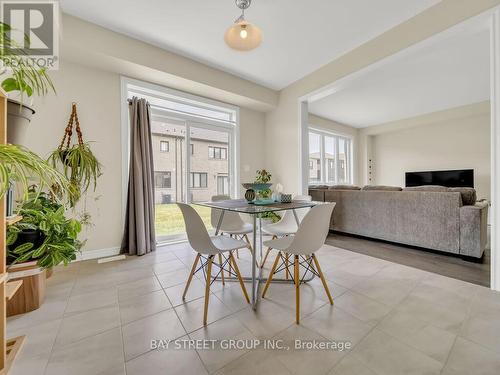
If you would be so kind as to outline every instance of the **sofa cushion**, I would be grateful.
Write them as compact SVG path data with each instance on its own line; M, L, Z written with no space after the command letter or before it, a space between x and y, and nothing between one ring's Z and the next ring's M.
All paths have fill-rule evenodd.
M474 188L464 187L457 187L455 188L448 188L448 191L453 192L458 192L461 194L462 200L463 205L474 205L476 202L477 198L476 194L476 190Z
M309 189L315 189L313 190L324 189L328 189L328 185L309 185Z
M353 185L334 185L329 187L329 190L361 190L361 188L357 186Z
M421 186L411 187L407 187L402 190L405 191L415 191L434 192L447 192L448 188L443 186L435 185L423 185Z
M394 186L376 185L367 185L363 187L362 190L367 191L402 191L402 189L403 188Z

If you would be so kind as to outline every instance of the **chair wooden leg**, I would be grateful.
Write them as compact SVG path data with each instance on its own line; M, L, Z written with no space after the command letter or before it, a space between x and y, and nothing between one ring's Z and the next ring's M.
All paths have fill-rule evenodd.
M315 264L316 269L319 275L329 300L331 305L333 305L333 300L331 295L327 284L321 269L320 266L320 265L315 255L313 254L311 255Z
M212 264L213 263L214 255L212 255L208 257L208 262L206 276L205 298L204 303L204 310L203 325L207 325L208 310L209 302L210 289Z
M281 251L278 251L278 253L276 257L269 275L262 293L262 298L264 298L268 288L272 280L272 279L277 267L279 259L281 258Z
M244 234L244 238L247 243L250 250L251 251L253 251L253 249L249 239L247 235L248 234Z
M299 256L295 254L294 259L294 278L296 294L296 324L299 324L300 318L300 288L299 267Z
M193 263L193 265L188 278L182 298L184 300L191 282L196 269L198 263L200 258L200 254L198 253Z
M272 249L273 248L269 247L268 248L265 255L260 267L263 268L270 252ZM272 240L276 239L277 237L278 236L274 235L272 236Z
M263 268L266 261L272 249L273 248L268 247L268 248L266 252L264 257L260 266L260 268Z
M225 285L224 271L223 266L223 259L221 254L218 255L221 271L220 270L221 274L221 277L222 285Z
M230 256L230 262L234 263L233 264L233 267L238 278L242 291L247 302L248 303L250 303L249 297L248 296L247 291L240 273L239 269L235 260L231 252L230 253L229 258Z
M287 254L285 254L285 278L288 279L289 271L288 266L289 268L289 255ZM291 274L290 275L291 277Z

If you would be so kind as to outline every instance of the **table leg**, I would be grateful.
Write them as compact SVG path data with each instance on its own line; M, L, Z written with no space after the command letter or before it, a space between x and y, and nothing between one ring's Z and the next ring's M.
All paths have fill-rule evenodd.
M218 221L215 233L215 235L218 235L222 224L223 219L225 212L225 210L221 210L221 214Z
M300 224L300 222L298 216L295 209L292 209L292 211L294 215L295 220L297 225L298 228Z
M257 280L256 275L256 261L257 245L256 247L257 241L257 220L256 215L252 215L253 217L253 247L254 251L252 253L252 306L254 310L256 309L257 301L257 289L256 284Z

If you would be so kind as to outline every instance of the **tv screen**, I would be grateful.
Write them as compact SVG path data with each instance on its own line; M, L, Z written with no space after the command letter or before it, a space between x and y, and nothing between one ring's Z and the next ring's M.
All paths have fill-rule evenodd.
M406 187L412 187L424 185L439 185L447 187L474 187L474 169L465 169L463 170L430 171L416 172L406 172L405 177L405 183Z

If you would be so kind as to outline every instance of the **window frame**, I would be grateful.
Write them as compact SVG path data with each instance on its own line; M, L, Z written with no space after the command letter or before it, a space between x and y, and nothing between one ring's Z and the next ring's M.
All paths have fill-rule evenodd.
M352 149L353 139L348 136L338 134L321 129L309 127L308 132L308 143L311 133L318 135L320 140L319 162L320 170L320 178L316 181L311 181L310 174L308 176L308 185L321 184L353 184L353 154ZM340 156L340 148L339 146L340 140L344 140L346 159L345 163L347 180L345 181L339 181L339 172L341 163ZM334 144L334 163L325 157L326 153L325 140L328 137L333 138ZM334 177L332 180L328 179L330 162L334 167L333 169ZM310 156L310 149L309 152L309 161L311 161Z
M208 172L190 172L190 188L193 189L207 189L208 187ZM199 186L195 186L195 176L199 176L198 177ZM205 178L205 183L203 187L202 180L202 176L206 177Z
M215 146L208 146L208 158L212 160L228 160L228 151L227 147ZM218 153L219 157L216 157ZM224 153L224 158L223 156Z
M155 170L154 173L154 184L155 189L172 189L172 175L171 171L167 171ZM158 186L157 183L157 176L158 178L160 174L163 174L168 175L169 185L170 186L163 186L163 183L162 184L162 186ZM165 182L165 176L162 177L162 183L164 180Z
M160 147L160 152L162 153L166 153L170 152L169 141L167 140L161 140L159 141ZM165 144L166 144L166 150L162 149L162 145Z

